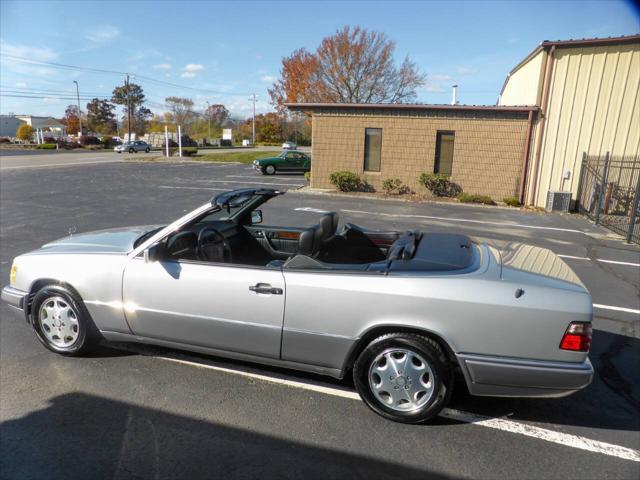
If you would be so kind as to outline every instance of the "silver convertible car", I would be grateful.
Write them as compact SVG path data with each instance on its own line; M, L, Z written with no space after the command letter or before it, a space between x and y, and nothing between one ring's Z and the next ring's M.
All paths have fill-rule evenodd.
M594 374L588 355L591 338L592 301L589 293L571 269L550 250L515 243L499 249L458 234L384 231L368 231L349 223L340 227L337 213L323 214L316 225L297 228L262 225L261 204L284 193L276 190L250 188L223 193L167 226L143 226L73 235L14 258L9 285L2 290L2 298L30 324L39 340L50 350L64 355L80 355L101 340L146 343L313 372L339 378L351 373L360 396L371 409L387 418L404 423L423 423L438 413L449 401L456 375L462 376L471 395L522 397L560 397L588 386Z

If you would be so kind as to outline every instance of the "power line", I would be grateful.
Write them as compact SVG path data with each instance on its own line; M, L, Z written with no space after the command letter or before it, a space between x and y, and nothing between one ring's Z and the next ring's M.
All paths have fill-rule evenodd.
M93 73L123 75L130 75L135 78L144 80L158 84L186 90L205 92L220 95L245 96L245 93L233 93L201 88L186 86L152 78L145 75L131 73L112 70L92 68L93 67L83 67L67 64L30 59L23 57L7 54L0 54L2 56L17 61L30 64L50 66L56 68L69 70L84 71Z
M46 99L73 100L77 99L76 95L63 96L55 95L48 95L44 94L40 95L29 95L13 94L9 93L7 94L0 92L0 97L23 98ZM93 100L94 98L103 99L110 99L110 97L92 97L94 96L86 97L82 97L81 95L80 100Z

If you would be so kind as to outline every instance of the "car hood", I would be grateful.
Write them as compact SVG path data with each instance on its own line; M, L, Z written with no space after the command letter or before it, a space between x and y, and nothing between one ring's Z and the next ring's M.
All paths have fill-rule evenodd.
M133 249L135 242L141 235L158 228L162 225L147 225L113 229L109 229L89 232L78 234L74 234L43 245L40 249L31 253L127 253Z
M264 157L256 159L255 162L258 164L265 161L271 161L282 160L282 158L278 156L273 156L275 157Z

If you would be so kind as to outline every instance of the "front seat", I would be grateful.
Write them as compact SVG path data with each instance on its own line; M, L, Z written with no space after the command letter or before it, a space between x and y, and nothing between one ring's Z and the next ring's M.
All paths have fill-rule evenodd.
M296 255L303 255L312 258L317 257L322 246L323 236L323 231L320 225L316 225L306 229L300 233L298 240L298 246ZM285 262L284 260L273 260L267 264L267 267L272 268L281 268Z
M338 226L339 220L339 216L337 212L328 212L321 217L319 224L322 230L322 247L327 246L335 236Z

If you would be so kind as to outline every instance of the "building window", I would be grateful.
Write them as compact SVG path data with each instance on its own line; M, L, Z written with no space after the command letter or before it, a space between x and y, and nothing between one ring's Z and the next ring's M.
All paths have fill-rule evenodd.
M364 171L379 172L381 167L381 157L382 135L382 129L374 128L366 128L365 131L364 167Z
M449 132L437 131L435 158L434 172L448 175L452 174L453 159L454 151L454 144L455 132Z

